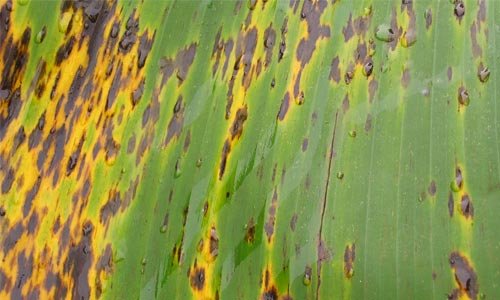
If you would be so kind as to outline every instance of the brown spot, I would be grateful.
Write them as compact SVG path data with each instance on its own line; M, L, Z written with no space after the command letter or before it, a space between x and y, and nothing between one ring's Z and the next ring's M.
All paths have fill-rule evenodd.
M455 172L455 184L458 189L462 189L463 185L463 177L461 169L458 167L456 167Z
M289 106L290 98L289 92L286 92L282 101L279 112L277 116L277 118L281 121L283 121L288 111Z
M308 146L308 139L306 138L304 138L302 144L302 152L305 152L307 150Z
M211 254L212 258L216 258L218 256L219 246L219 238L217 234L216 228L213 226L212 225L210 232L210 241L209 246L210 256Z
M453 217L454 211L454 200L453 195L450 191L448 199L448 208L449 216L452 217Z
M38 213L35 210L35 213L34 211L29 219L27 228L28 230L28 234L32 234L36 232L35 231L38 225L39 221Z
M354 34L354 30L352 22L352 14L350 14L346 25L342 28L342 32L344 37L344 42L348 42L352 37Z
M286 36L287 30L288 18L285 18L282 25L281 30L281 41L279 47L278 58L278 62L280 62L284 56L284 54L286 50Z
M434 196L436 192L436 184L434 180L433 179L429 185L428 190L428 192L430 196Z
M354 66L351 62L347 68L347 70L344 76L344 80L347 85L349 85L353 79L354 77Z
M25 203L24 201L23 210L23 216L26 217L29 213L31 209L33 201L36 195L38 194L41 182L41 177L39 176L33 186L26 194Z
M374 99L375 93L377 91L378 87L378 81L377 81L373 79L371 81L370 79L368 90L369 88L369 102L372 103Z
M155 33L157 32L154 33L152 38L150 40L148 37L147 30L146 30L141 37L138 49L138 52L137 65L139 69L143 67L145 64L145 62L150 51L155 38Z
M183 97L180 95L177 100L175 104L173 109L173 113L174 113L169 123L167 130L167 135L164 142L164 146L168 146L171 141L174 137L178 138L180 135L182 128L184 120L184 112Z
M225 172L228 157L231 150L231 145L229 139L226 139L223 146L221 157L221 161L219 167L219 180L222 179L223 176Z
M120 193L117 191L113 190L109 192L108 202L101 207L100 214L100 222L103 224L107 224L111 217L115 215L118 211L121 205L122 200L121 199Z
M483 83L487 82L489 78L490 74L490 70L485 66L484 67L482 61L478 67L478 71L477 75L480 81Z
M13 154L25 140L26 138L26 134L24 128L24 126L21 126L14 137L14 139L11 151L12 151Z
M247 118L248 116L247 107L245 104L245 106L237 110L236 115L236 116L230 129L231 138L232 140L240 138L241 135L243 130L243 125Z
M454 14L460 22L465 13L465 7L464 3L460 0L455 2L454 10Z
M435 280L436 280L437 276L436 272L434 270L432 273L432 279Z
M477 33L478 29L476 23L476 21L473 21L470 28L471 44L473 56L476 58L481 56L482 54L482 50L478 42L477 37Z
M278 294L276 287L272 286L263 293L261 297L261 300L278 300L279 297Z
M169 58L160 58L160 70L162 74L162 86L166 83L177 69L176 77L178 78L180 85L186 78L189 70L194 60L196 53L197 43L193 43L188 46L177 53L175 59Z
M466 105L468 105L470 101L468 92L462 85L458 90L458 101L460 105L468 106Z
M368 59L365 63L363 67L363 74L367 77L368 77L372 74L373 68L373 63L371 59Z
M452 79L452 68L450 65L447 70L447 76L449 81L453 80Z
M342 109L345 114L348 110L350 105L349 102L349 98L348 94L346 94L343 100L342 105Z
M127 153L129 154L133 153L134 150L136 145L136 138L135 134L133 135L129 138L127 149Z
M145 81L143 78L139 84L139 85L131 94L131 101L133 106L137 105L139 101L142 97L144 91L144 87Z
M332 80L337 83L339 83L341 79L340 75L339 62L339 57L337 56L332 59L332 60L330 68L330 72L329 76L330 80Z
M355 255L355 244L351 244L353 245L347 245L345 249L344 256L344 274L346 278L351 279L354 274L353 265L354 267Z
M467 218L473 218L474 214L474 210L472 202L469 196L469 195L466 194L462 196L461 203L461 211L463 215Z
M139 25L138 18L134 18L136 12L135 8L127 20L125 31L119 43L119 48L122 52L127 53L131 50L132 47L135 43L137 39L136 35L139 29Z
M458 252L455 251L451 253L449 257L449 261L450 265L454 272L455 281L459 288L452 291L452 295L454 294L460 296L460 299L466 295L471 299L477 299L479 288L477 276L475 272L467 259Z
M278 195L275 188L272 198L271 203L271 204L268 210L269 216L268 214L268 219L264 226L268 241L270 243L274 232L274 228L276 220L276 216L277 206Z
M316 48L316 44L319 39L327 38L330 37L330 29L328 25L320 25L320 19L327 5L327 0L320 0L315 2L309 1L304 1L301 13L302 18L307 22L308 34L307 38L302 38L297 46L296 57L299 62L301 62L301 69L303 69L310 60Z
M370 131L372 127L372 116L371 114L367 114L367 115L364 128L366 132Z
M432 12L431 8L427 8L424 15L425 17L426 29L428 30L432 24Z
M268 28L265 30L264 35L264 43L266 55L265 61L265 65L266 67L271 63L272 59L273 49L275 45L276 37L276 31L272 28L272 24L270 24Z
M205 272L204 268L199 267L201 268L194 267L191 272L190 279L190 283L192 288L199 291L203 290L205 282Z
M67 41L62 45L59 48L56 54L56 65L59 66L62 62L68 58L72 51L76 40L74 36L71 36L68 41Z
M2 194L5 194L9 192L11 188L15 178L15 173L13 169L11 168L10 167L7 171L3 171L6 173L4 178L2 182L1 191L2 189Z
M403 71L401 79L401 83L405 89L406 88L409 86L410 80L410 73L408 68L405 68Z
M245 237L245 241L250 244L254 242L255 238L255 224L253 218L251 218L248 223L246 227L247 228Z
M122 69L123 67L121 62L120 62L115 72L113 79L111 83L111 86L108 93L106 103L106 109L110 109L113 105L115 101L117 98L118 94L121 84L121 79Z
M296 227L296 224L298 219L298 215L295 213L292 217L290 221L290 227L292 231L295 231Z

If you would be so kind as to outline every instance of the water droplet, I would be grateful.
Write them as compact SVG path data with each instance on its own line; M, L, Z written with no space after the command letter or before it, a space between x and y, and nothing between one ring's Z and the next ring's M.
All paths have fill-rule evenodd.
M355 138L357 134L356 131L357 130L350 130L352 131L348 131L350 132L348 133L350 137Z
M20 6L24 6L24 5L28 4L29 0L19 0L17 1Z
M458 91L458 100L461 105L468 106L470 102L469 95L467 91L464 87L460 87Z
M196 167L198 168L202 166L202 160L200 157L196 162Z
M305 268L303 282L304 285L309 286L311 284L312 276L312 268L310 266L306 266Z
M389 25L383 24L377 27L375 32L375 36L378 40L386 42L391 42L394 40L395 36L395 34L393 30Z
M141 263L143 266L146 265L147 261L146 258L142 258Z
M163 233L165 233L167 230L167 226L168 225L164 224L160 227L160 232Z
M63 13L59 21L58 27L59 31L60 32L64 34L67 32L71 18L71 13L67 12L66 12L64 13Z
M337 178L340 179L340 180L344 178L344 173L342 171L338 171L340 172L337 172Z
M271 88L274 88L275 86L275 78L273 78L271 82Z
M373 65L372 61L368 61L364 64L363 69L363 74L367 77L369 77L372 73L373 69Z
M478 78L479 76L480 81L484 83L488 81L490 75L490 71L487 67L483 67L479 70L478 74Z
M4 207L2 205L0 208L0 217L4 217L6 215L6 211Z
M461 1L457 1L459 2L456 2L454 10L455 15L460 18L461 17L465 14L465 6L463 2Z
M46 26L43 26L43 27L37 34L35 38L35 42L39 44L42 43L45 38L47 29L46 30Z

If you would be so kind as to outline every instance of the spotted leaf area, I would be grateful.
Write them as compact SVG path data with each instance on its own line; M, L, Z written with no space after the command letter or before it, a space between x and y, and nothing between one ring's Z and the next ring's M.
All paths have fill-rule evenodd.
M497 85L500 2L483 0L387 0L337 1L333 0L125 1L0 0L0 299L440 299L488 299L500 296L500 266L497 212L500 208L500 129Z

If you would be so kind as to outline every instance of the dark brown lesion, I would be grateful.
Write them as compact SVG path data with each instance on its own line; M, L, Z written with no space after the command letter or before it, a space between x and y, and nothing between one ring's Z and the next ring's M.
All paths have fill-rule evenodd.
M294 213L290 221L290 229L293 231L291 232L295 231L298 218L298 215L295 213Z
M119 191L113 189L109 192L108 201L101 207L100 212L100 220L101 224L105 225L109 223L109 221L118 211L122 203L121 195Z
M221 161L219 165L219 179L222 179L226 169L227 163L228 158L232 148L232 143L240 138L242 134L243 130L243 126L248 117L248 113L247 106L245 105L238 109L236 113L235 119L234 119L229 131L230 135L225 141L222 150L221 157Z
M261 300L278 300L279 298L278 292L276 288L277 287L272 286L271 287L264 291L264 292L261 297Z
M452 217L453 217L454 213L454 198L452 193L450 192L449 191L448 202L448 208L449 216Z
M452 291L448 296L449 299L458 299L465 296L469 297L471 299L477 299L479 292L479 288L478 279L476 273L467 258L460 253L455 251L450 254L449 259L450 266L454 272L454 278L456 283L458 287L452 290Z
M344 274L346 278L351 279L354 274L354 266L356 247L355 249L355 244L351 244L353 245L347 245L344 252Z
M469 195L468 194L464 194L461 199L460 205L461 211L465 218L470 219L472 219L474 215L474 210L472 202Z
M252 217L248 222L246 226L246 228L245 241L250 244L251 244L254 242L255 238L256 225Z
M264 33L264 43L266 56L265 59L265 67L269 66L272 60L274 45L275 47L276 37L276 32L273 28L271 23Z
M173 111L173 115L169 123L167 130L167 135L164 142L164 146L168 146L174 137L178 139L181 133L184 120L184 108L183 97L179 96L175 104L174 105Z
M270 243L272 239L274 233L275 227L277 206L278 196L276 189L275 189L272 197L271 204L268 210L268 219L265 224L264 227L267 238L268 243Z
M288 111L290 104L290 96L289 92L286 92L282 100L280 108L278 113L277 118L279 121L283 121Z
M433 18L432 14L432 10L433 9L429 8L427 9L426 10L424 14L426 27L427 31L428 30L432 24Z
M430 183L428 188L428 192L430 196L434 196L436 193L436 184L434 180L432 180L431 183Z
M179 50L179 51L174 58L165 57L160 59L160 71L162 75L161 86L164 86L165 84L174 73L178 80L178 84L181 85L187 77L189 71L193 63L196 54L197 44L193 43Z
M330 67L330 70L329 79L335 81L333 82L339 83L341 79L340 70L339 65L340 61L338 56L335 56L332 60Z
M214 260L218 255L219 251L219 237L216 230L215 226L212 226L210 230L209 245L209 253Z
M205 269L202 267L198 267L196 263L196 261L193 268L191 268L191 269L189 277L190 281L190 286L191 284L192 289L199 291L203 290L205 286L205 280L206 282L205 273Z

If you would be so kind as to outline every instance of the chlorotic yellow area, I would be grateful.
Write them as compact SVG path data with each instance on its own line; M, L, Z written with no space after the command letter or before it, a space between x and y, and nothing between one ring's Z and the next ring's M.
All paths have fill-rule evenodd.
M58 14L62 23L69 23L72 19L71 27L61 23L63 36L58 43L62 45L74 35L76 41L70 54L57 67L53 58L46 58L45 88L39 100L35 95L27 95L29 84L23 83L21 98L36 102L40 107L45 106L45 121L40 133L40 142L29 151L28 142L31 132L37 128L25 128L26 140L11 157L9 162L10 166L15 166L15 181L4 203L8 213L9 228L19 222L24 227L23 233L12 248L2 259L2 271L10 281L9 285L16 285L23 270L19 270L17 260L21 253L33 259L34 268L28 282L23 285L21 293L25 298L34 287L38 287L40 299L57 299L55 288L45 289L48 273L59 276L59 288L65 287L68 291L67 297L71 297L71 292L77 282L65 265L71 250L83 239L82 228L86 222L92 222L92 229L89 235L90 242L85 250L92 256L88 270L88 283L93 286L99 280L102 289L106 288L107 272L98 272L97 266L99 258L106 248L109 238L106 225L102 224L99 214L88 214L86 210L89 194L82 196L86 180L94 181L94 167L105 160L104 146L106 142L103 123L106 117L113 125L113 135L115 140L120 140L125 124L117 121L118 109L123 107L125 115L133 109L129 97L145 76L144 69L139 69L137 65L138 41L128 53L117 51L118 43L114 43L114 48L108 48L105 36L97 55L97 67L85 81L91 80L96 88L92 90L90 96L92 100L78 97L73 105L81 113L75 117L73 109L67 116L64 107L68 100L68 93L79 68L85 71L89 63L89 39L84 39L80 45L80 39L84 26L82 10L75 11L71 9L62 15ZM51 143L45 153L41 153L44 142L62 126L66 127L66 139L62 157L55 171L50 169L51 159L58 150L55 143ZM112 108L106 110L106 101L119 61L124 65L117 97ZM12 19L8 34L15 43L21 39L28 22L26 17L22 20ZM65 171L71 154L78 149L81 142L81 152L76 167L68 175ZM22 202L39 180L39 187L30 209L23 212L25 206ZM19 128L24 122L29 105L23 105L18 117L12 121L10 128ZM25 234L32 216L39 218L33 232ZM47 157L42 167L43 172L38 172L38 160L41 154ZM9 130L5 137L6 141L13 141L17 131ZM110 20L122 18L119 4ZM1 153L5 153L12 148L12 142L2 144ZM92 153L96 143L100 143L101 148L94 161ZM9 298L9 288L0 291L0 299ZM114 63L112 74L106 76L107 64ZM104 193L99 201L101 205L107 202L108 193ZM110 32L113 22L108 22L103 32ZM76 201L61 201L70 198L72 194ZM37 33L31 32L31 44ZM7 234L8 228L1 228L0 232ZM0 68L5 68L4 61L0 59ZM59 71L61 75L56 85L56 75ZM67 237L63 238L65 225L67 229ZM60 245L64 242L70 243L65 248ZM21 82L15 82L12 86L21 86ZM91 299L95 298L97 294L91 293ZM152 33L148 31L148 37L152 39ZM52 91L54 100L49 99ZM62 102L61 107L57 108L58 102ZM87 135L88 130L96 133ZM0 113L5 109L0 106ZM71 118L72 127L68 126ZM211 276L208 270L207 277Z

